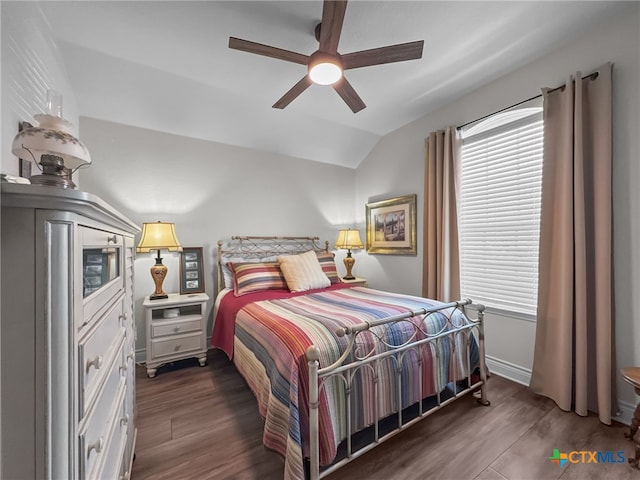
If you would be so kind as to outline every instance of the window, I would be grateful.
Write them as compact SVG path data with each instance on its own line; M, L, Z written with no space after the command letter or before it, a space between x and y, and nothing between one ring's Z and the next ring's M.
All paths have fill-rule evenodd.
M497 114L482 122L464 130L459 182L459 223L461 278L461 291L462 295L496 310L535 316L537 303L539 225L540 221L543 135L542 108L536 107L519 109Z

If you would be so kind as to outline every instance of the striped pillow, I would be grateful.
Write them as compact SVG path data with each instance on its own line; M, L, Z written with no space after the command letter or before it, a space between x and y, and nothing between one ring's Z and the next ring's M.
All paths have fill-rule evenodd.
M329 279L322 270L317 256L314 251L309 251L302 254L294 255L278 256L278 260L286 281L287 286L291 292L297 292L329 287L331 283Z
M335 254L331 252L318 252L317 255L320 264L323 271L327 276L332 284L341 283L341 280L338 274L334 258Z
M239 296L258 291L274 289L287 289L286 281L278 262L237 263L230 262L227 264L233 273L234 287L234 295Z

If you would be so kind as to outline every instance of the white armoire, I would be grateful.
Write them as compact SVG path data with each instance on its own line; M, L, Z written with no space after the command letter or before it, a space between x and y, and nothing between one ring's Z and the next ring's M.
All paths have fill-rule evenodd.
M0 479L127 479L130 475L135 443L135 340L133 278L134 235L139 231L138 227L98 197L79 191L46 186L2 183L1 188L1 282L0 353L2 455Z

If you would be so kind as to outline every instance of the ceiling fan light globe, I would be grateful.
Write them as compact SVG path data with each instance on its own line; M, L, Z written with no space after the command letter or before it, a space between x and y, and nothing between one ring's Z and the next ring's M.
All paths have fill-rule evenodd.
M338 81L343 75L342 69L336 64L328 62L323 62L316 64L309 69L309 76L314 83L321 85L331 85Z

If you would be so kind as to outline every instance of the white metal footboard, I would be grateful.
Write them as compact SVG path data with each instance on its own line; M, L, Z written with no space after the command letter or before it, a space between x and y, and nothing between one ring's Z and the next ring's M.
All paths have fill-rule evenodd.
M314 346L308 347L307 354L309 377L309 391L310 479L314 480L325 477L408 427L462 396L480 388L480 403L487 405L485 352L483 323L484 319L484 305L473 305L477 310L477 319L471 319L466 315L465 306L472 304L470 299L440 305L435 308L421 310L339 329L337 335L349 337L348 347L342 356L333 364L319 369L320 351ZM373 440L365 446L354 451L352 445L351 388L354 377L360 369L369 369L376 377L379 361L393 361L396 369L398 392L397 428L381 435L380 428L381 419L376 418L373 428ZM411 352L420 353L420 349L431 348L436 354L432 363L435 386L441 384L440 372L442 359L439 354L441 342L448 341L454 346L459 335L463 335L465 352L452 351L450 355L465 354L466 385L460 386L454 380L452 396L445 398L441 397L440 389L435 395L435 405L424 409L424 395L419 395L418 414L409 420L403 420L401 376L404 356ZM319 393L327 382L337 378L344 383L346 398L346 456L320 472L319 431ZM387 327L400 322L408 322L415 328L415 334L401 345L392 345L374 333L377 345L384 344L384 351L376 353L376 347L366 352L359 351L358 336L364 332L375 332L374 327ZM416 326L417 322L410 322L413 317L425 318L437 312L445 314L447 319L445 327L439 332L429 333ZM480 380L472 384L471 346L472 332L476 334L478 343L479 367ZM463 325L454 325L451 321L452 313L448 315L444 312L460 310L470 322ZM459 364L454 361L453 379L459 378L455 369ZM419 375L423 376L423 363L419 361ZM376 379L375 388L378 393L378 384ZM422 381L420 381L420 393L422 393ZM376 398L376 412L378 402Z

